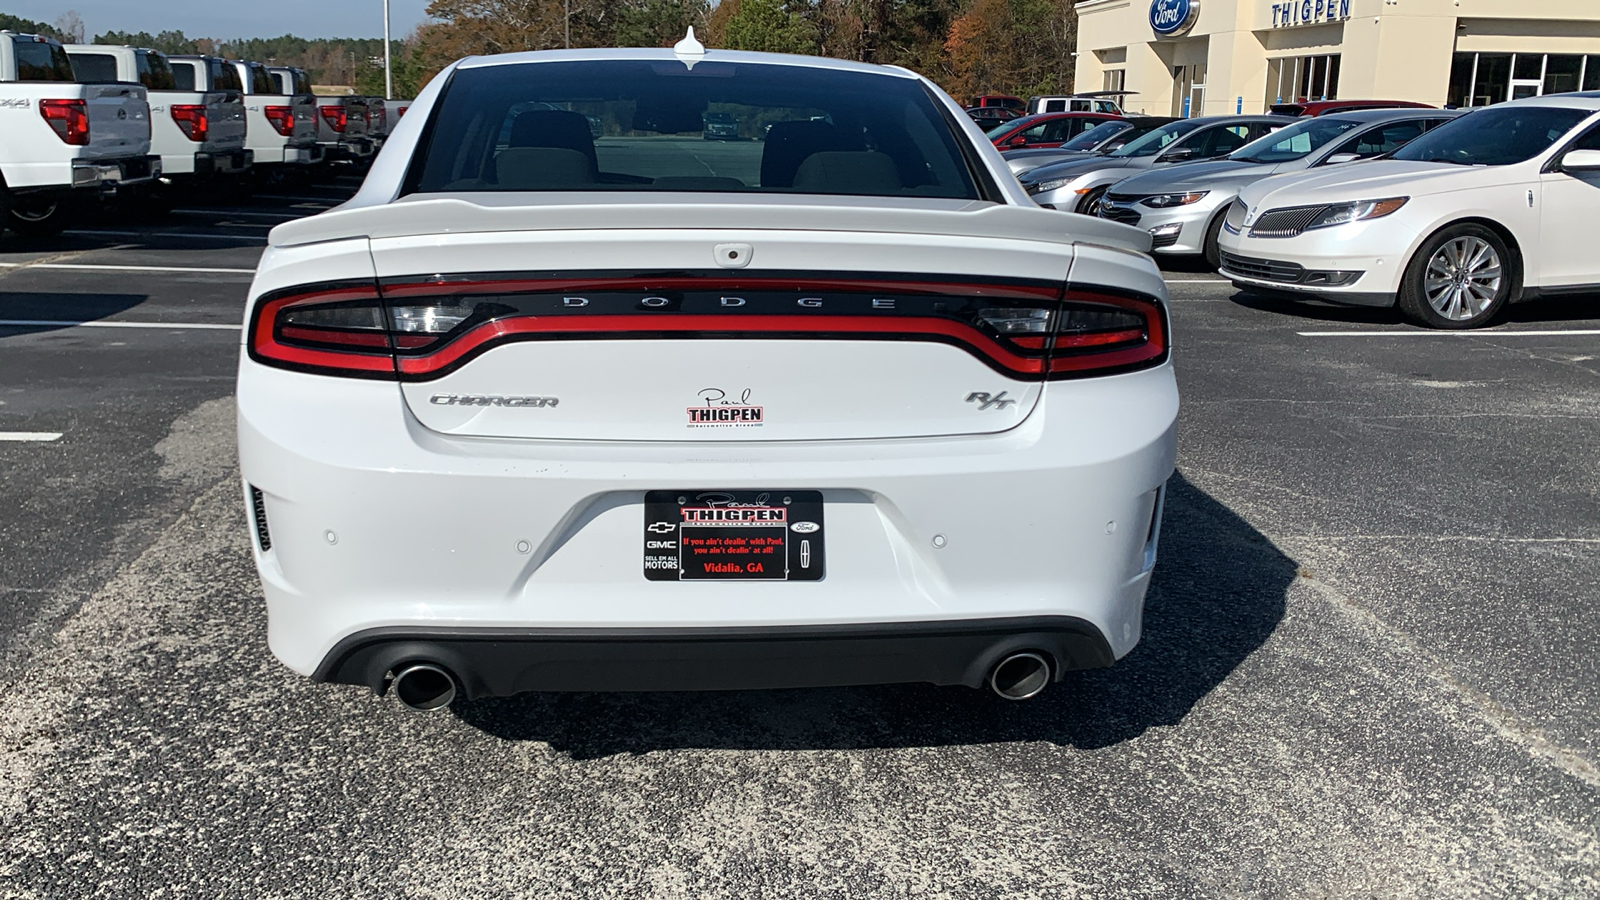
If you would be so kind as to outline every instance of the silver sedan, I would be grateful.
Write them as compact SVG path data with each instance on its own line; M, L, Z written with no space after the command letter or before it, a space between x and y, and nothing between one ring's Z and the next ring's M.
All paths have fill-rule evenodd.
M1246 145L1222 160L1147 171L1114 184L1099 203L1098 216L1147 230L1152 235L1152 252L1167 255L1203 255L1212 267L1220 266L1218 238L1227 209L1242 188L1273 175L1347 163L1388 154L1428 130L1462 113L1458 111L1415 109L1362 111L1305 119Z

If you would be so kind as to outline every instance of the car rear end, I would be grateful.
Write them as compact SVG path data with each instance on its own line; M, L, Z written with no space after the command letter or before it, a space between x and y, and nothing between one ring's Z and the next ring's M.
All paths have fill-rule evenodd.
M851 64L774 65L769 58L720 53L691 69L659 51L623 51L603 63L480 61L446 74L445 96L402 141L432 135L411 162L388 153L347 208L276 229L252 289L238 391L241 459L275 654L295 671L383 689L418 672L471 697L537 690L764 687L909 681L979 686L1012 660L1046 681L1113 661L1134 647L1156 548L1163 486L1173 467L1176 404L1163 282L1132 231L1086 219L1078 243L1052 217L997 187L998 158L970 171L938 107L960 111L913 76ZM639 85L720 96L746 83L742 101L784 84L787 120L709 175L678 174L676 144L639 139L585 168L586 113L611 123ZM698 132L700 110L635 109L634 131ZM859 112L880 109L863 120L913 124L843 151Z
M245 87L245 95L247 148L253 153L253 165L272 167L278 173L282 167L307 165L315 161L315 97L280 92L276 81L264 65L248 61L230 61Z
M231 63L216 57L198 56L175 56L168 59L178 90L191 95L167 104L167 117L179 135L178 145L181 149L164 160L169 175L187 179L220 175L231 176L246 172L253 163L254 154L247 146L247 121L243 84Z
M316 109L317 143L327 159L337 161L365 161L373 155L376 149L375 143L368 135L368 112L365 98L342 96L320 96L315 98Z

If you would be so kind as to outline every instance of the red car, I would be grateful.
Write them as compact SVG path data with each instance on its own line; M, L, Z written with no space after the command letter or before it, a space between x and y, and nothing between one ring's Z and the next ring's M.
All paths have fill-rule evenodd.
M1270 114L1301 117L1313 117L1369 109L1394 108L1435 108L1427 104L1408 101L1374 100L1324 100L1275 104L1270 107Z
M1007 122L986 133L998 149L1005 150L1024 148L1050 148L1057 147L1084 132L1106 122L1118 120L1122 117L1102 113L1067 112L1033 115Z
M1023 113L1027 105L1021 98L1008 95L992 94L986 94L975 97L972 106L977 107L995 107L1013 109Z

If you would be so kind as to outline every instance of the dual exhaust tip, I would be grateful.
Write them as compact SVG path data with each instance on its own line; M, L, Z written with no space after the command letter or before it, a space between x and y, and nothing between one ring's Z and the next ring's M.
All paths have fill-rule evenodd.
M417 711L432 711L446 708L457 698L457 678L446 669L432 664L419 663L407 666L393 675L392 684L397 699L407 708ZM1031 650L1007 655L995 665L987 679L988 686L1000 697L1016 701L1031 699L1041 693L1051 682L1051 662L1042 654Z

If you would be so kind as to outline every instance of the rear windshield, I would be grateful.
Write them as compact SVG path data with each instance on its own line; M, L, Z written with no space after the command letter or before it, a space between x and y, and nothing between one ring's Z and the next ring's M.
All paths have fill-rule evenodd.
M440 100L426 145L420 149L408 175L407 192L648 190L877 195L975 199L979 198L952 129L919 82L908 78L796 66L706 61L689 68L677 60L617 60L503 65L458 70ZM710 124L724 131L730 119L736 134L707 141Z
M65 49L59 44L14 38L13 44L15 51L19 81L76 82L72 63ZM114 69L111 81L116 80Z
M307 74L301 70L294 70L294 80L292 93L301 94L313 94L312 84Z
M1360 122L1352 120L1321 117L1304 120L1281 129L1244 146L1230 155L1229 160L1266 164L1279 163L1301 159L1347 132L1360 126Z
M110 54L82 52L70 54L71 62L78 81L85 83L117 82L118 78L116 59Z
M1129 125L1123 121L1102 123L1084 132L1072 140L1061 145L1062 150L1094 150L1122 132L1131 130Z
M139 80L148 90L177 90L173 71L164 55L154 51L140 51L136 54Z
M250 94L278 94L278 89L266 67L252 63L247 64L251 79Z
M198 64L194 61L184 60L170 60L176 90L187 91L196 91L196 76Z
M217 91L238 91L243 92L244 88L235 66L220 59L208 60L211 78L210 90Z
M1194 120L1185 120L1161 126L1111 152L1108 156L1119 158L1135 158L1155 155L1180 138L1197 128L1202 124Z
M1394 152L1390 158L1401 160L1453 163L1463 165L1508 165L1525 161L1543 152L1590 115L1589 111L1566 108L1517 105L1487 108L1458 117L1436 128Z

